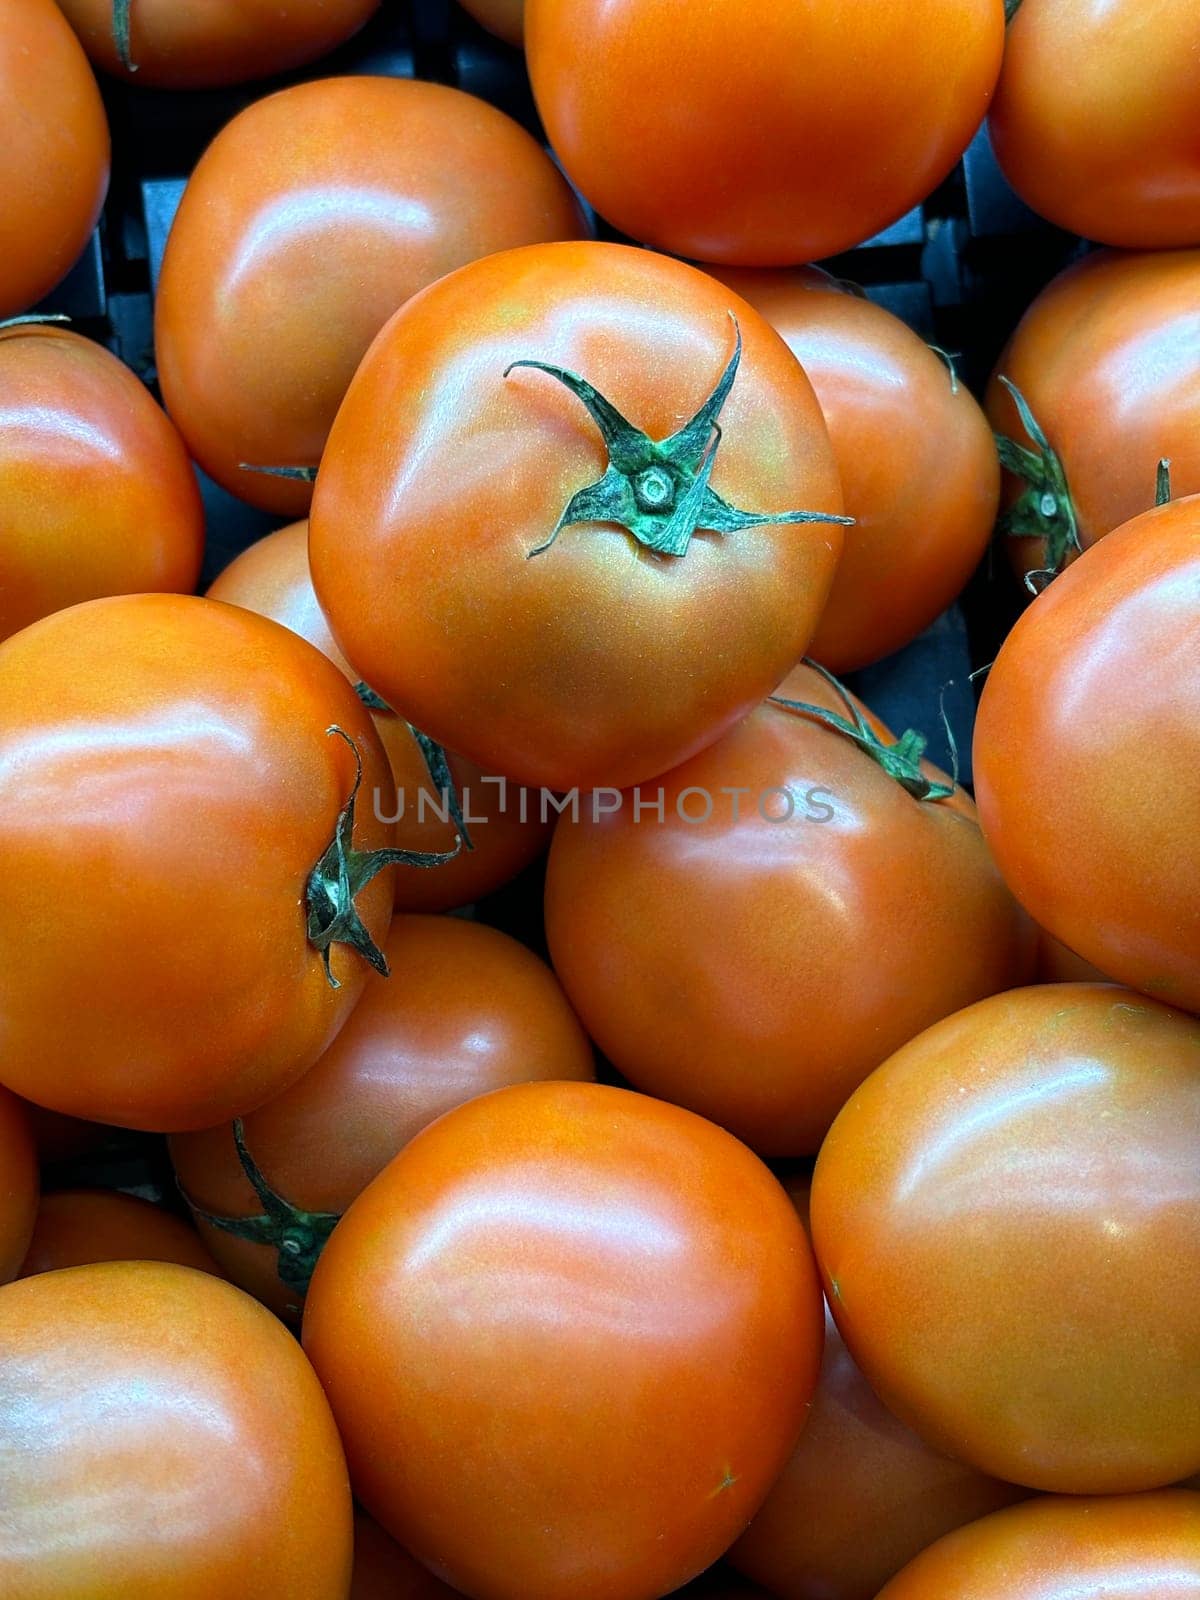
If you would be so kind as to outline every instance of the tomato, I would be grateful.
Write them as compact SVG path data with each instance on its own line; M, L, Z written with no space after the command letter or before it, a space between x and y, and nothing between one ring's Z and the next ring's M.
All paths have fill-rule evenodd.
M316 651L281 627L239 609L194 597L146 595L93 601L45 619L0 645L0 1040L0 1080L26 1098L73 1115L162 1132L204 1126L253 1109L303 1074L325 1049L358 1000L390 919L393 888L388 870L363 885L372 852L391 845L391 830L353 800L359 762L367 788L383 782L386 762L368 714L341 674ZM353 869L350 882L338 888L338 855ZM354 855L342 849L352 827Z
M177 431L136 377L102 346L57 327L20 326L0 331L0 640L47 614L85 600L113 594L162 590L188 592L196 585L203 553L204 519L198 486Z
M1200 250L1148 255L1093 254L1055 279L1030 307L1001 356L987 396L987 412L995 429L1028 454L1018 458L1025 472L1009 477L1007 526L1029 537L1011 540L1015 564L1022 574L1034 568L1057 570L1109 532L1155 505L1158 461L1170 459L1172 494L1184 498L1200 489ZM1040 446L1023 424L1002 376L1019 388L1045 441Z
M760 0L749 13L743 0L709 0L682 19L675 0L527 0L526 53L538 109L567 173L603 216L630 236L668 252L724 264L775 266L814 260L846 250L891 224L928 195L953 168L984 116L1000 67L1004 33L1003 0L875 0L868 8L845 0L799 5L793 0Z
M591 1079L593 1051L551 972L537 957L502 932L458 919L400 915L383 946L394 979L372 978L363 998L322 1059L297 1084L243 1121L244 1145L272 1202L268 1208L247 1175L230 1126L174 1137L170 1148L181 1187L194 1207L204 1240L232 1278L281 1315L298 1313L313 1268L333 1224L363 1189L426 1124L466 1100L510 1084L541 1079Z
M439 283L392 318L355 377L330 438L312 508L310 555L316 591L345 655L387 702L431 736L491 772L553 789L637 783L696 752L758 701L803 651L819 616L841 545L837 470L813 391L785 345L750 307L712 279L679 262L621 246L583 242L530 247L475 263ZM812 527L787 524L791 512L820 519ZM562 366L530 371L523 361Z
M5 1538L0 1543L0 1592L27 1600L128 1600L136 1594L163 1600L223 1600L255 1594L278 1600L333 1600L348 1593L352 1553L351 1505L344 1458L326 1401L299 1348L281 1324L240 1291L208 1274L173 1264L120 1262L78 1267L23 1280L0 1291L0 1480L5 1484Z
M206 0L201 4L180 5L177 0L60 0L60 5L95 65L138 86L185 89L221 86L280 73L316 60L356 33L378 8L380 0L223 0ZM124 27L126 43L118 41L118 24Z
M785 339L813 384L830 432L848 512L854 520L809 654L837 673L855 670L901 648L938 617L960 593L985 551L995 523L999 493L999 468L991 430L978 404L944 359L895 316L815 268L786 273L726 268L717 276L755 307Z
M0 1284L6 1283L17 1275L29 1244L38 1208L38 1171L36 1150L31 1126L24 1107L14 1095L0 1088Z
M524 43L524 12L525 0L460 0L464 7L480 24L509 44L519 47Z
M880 1595L877 1600L1045 1600L1190 1600L1200 1591L1200 1496L1179 1492L1093 1500L1040 1498L998 1513L946 1537L911 1563Z
M354 1520L354 1568L349 1600L451 1600L458 1593L439 1581L390 1538L374 1520L357 1511Z
M187 1222L156 1205L135 1196L110 1190L86 1188L60 1191L42 1196L28 1252L19 1273L23 1278L54 1270L106 1261L140 1260L170 1262L220 1275L219 1269Z
M412 1141L345 1214L317 1267L305 1312L303 1343L332 1401L359 1500L408 1550L475 1600L644 1600L667 1592L712 1563L758 1506L798 1436L817 1375L821 1338L820 1299L803 1230L780 1186L751 1154L721 1130L679 1109L607 1085L523 1084L479 1098L447 1114Z
M550 840L553 813L538 794L484 775L475 764L453 754L445 755L451 784L432 778L430 765L408 723L388 710L376 710L372 717L390 762L393 784L370 798L381 818L397 817L397 845L416 851L445 851L453 847L456 831L450 786L457 796L471 845L433 872L396 873L396 908L405 911L442 911L473 902L502 886L540 855ZM314 593L308 565L308 524L300 523L268 535L238 556L213 583L208 596L254 610L292 629L336 662L354 683L359 678L338 649Z
M1051 985L994 996L934 1026L897 1053L853 1096L833 1126L817 1161L812 1194L813 1233L827 1294L847 1346L884 1403L931 1443L981 1470L1030 1487L1066 1493L1118 1493L1166 1485L1200 1468L1200 1308L1186 1287L1200 1268L1200 1022L1121 989L1101 985Z
M848 738L800 713L767 702L706 752L629 797L585 799L576 818L564 812L551 848L546 888L546 930L553 962L569 997L600 1050L640 1089L711 1117L767 1156L813 1153L850 1092L890 1053L930 1022L1029 975L1033 937L989 857L967 797L920 802ZM812 669L801 667L788 677L779 693L845 715L846 707Z
M1070 0L1018 0L1019 8L1009 26L1003 66L990 118L992 142L1007 179L1030 206L1059 226L1102 243L1142 249L1200 244L1200 148L1192 134L1200 109L1195 61L1200 52L1200 16L1191 0Z
M529 134L492 106L443 85L400 79L346 76L295 86L255 102L222 130L200 161L187 187L167 241L155 310L156 352L164 399L196 458L230 492L274 513L303 514L311 497L311 484L242 468L317 466L338 406L370 342L397 307L440 276L478 257L526 243L576 236L585 229L577 202L559 172Z
M1029 608L1005 642L985 685L975 732L974 765L981 822L998 864L1018 899L1047 931L1110 977L1193 1011L1200 1010L1200 661L1195 650L1197 607L1200 596L1200 495L1139 517L1086 553Z
M1039 930L1035 974L1038 982L1046 983L1065 982L1108 982L1108 978L1090 963L1085 961L1066 946L1044 930Z

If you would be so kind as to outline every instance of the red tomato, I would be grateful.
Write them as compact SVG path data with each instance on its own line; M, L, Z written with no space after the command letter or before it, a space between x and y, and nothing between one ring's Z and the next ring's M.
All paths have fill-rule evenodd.
M850 1100L825 1140L812 1183L813 1234L831 1308L850 1351L884 1402L931 1444L986 1472L1036 1488L1067 1493L1118 1493L1166 1485L1200 1468L1200 1306L1187 1289L1200 1269L1200 1022L1110 985L1053 985L997 995L929 1029L890 1059Z
M524 38L524 14L525 0L460 0L464 7L480 24L505 41L517 47L522 46Z
M637 1087L711 1117L768 1156L813 1153L846 1098L880 1061L932 1021L1030 975L1033 936L987 853L968 798L920 802L848 738L802 714L767 703L704 753L631 796L585 800L575 821L565 813L552 843L546 888L546 929L553 961L571 1001L600 1049ZM780 694L845 714L847 708L813 670L802 666L785 681Z
M999 468L992 433L979 405L942 358L898 318L814 268L787 273L725 269L717 276L758 310L784 338L813 384L830 432L848 512L853 518L828 602L807 653L837 673L851 671L884 657L909 642L953 602L980 561L994 529L999 493Z
M1155 505L1158 462L1170 459L1172 492L1178 499L1200 490L1200 251L1145 255L1097 253L1058 276L1029 308L1001 357L987 395L987 412L994 428L1028 454L1017 458L1025 472L1009 476L1007 523L1013 532L1031 536L1010 541L1015 564L1021 574L1035 568L1057 570L1114 528ZM1043 437L1043 447L1028 433L1001 375L1019 388Z
M309 547L315 588L343 651L384 699L428 734L492 772L553 789L639 782L696 752L757 702L805 649L826 596L841 544L837 471L813 390L782 342L747 304L692 267L628 247L587 242L546 245L489 258L445 279L394 317L359 370L333 430L314 499ZM785 525L789 511L818 514L815 527ZM562 365L550 371L509 370L525 361Z
M758 0L750 14L743 0L709 0L682 17L676 0L529 0L526 11L526 47L534 93L552 143L577 186L612 224L654 247L706 261L759 266L790 265L839 253L885 228L926 197L953 168L985 114L1001 63L1004 33L1003 0L824 0L820 6L788 0Z
M665 1593L711 1563L756 1510L798 1435L817 1375L821 1338L820 1299L803 1230L777 1181L742 1145L692 1114L626 1091L592 1084L531 1084L501 1090L450 1112L412 1142L350 1208L318 1264L305 1312L304 1344L331 1399L360 1499L394 1536L442 1577L477 1600L641 1600Z
M350 1019L320 1061L300 1082L243 1121L245 1147L272 1199L269 1209L247 1176L229 1125L172 1139L171 1152L181 1187L196 1211L202 1235L231 1278L281 1315L298 1314L315 1263L335 1221L370 1182L420 1130L444 1112L476 1096L517 1082L592 1078L593 1050L551 972L537 957L503 933L459 919L400 916L383 945L394 979L373 978Z
M451 753L445 757L472 844L434 872L396 873L396 906L401 911L441 911L468 904L498 889L539 856L550 840L553 813L540 795L499 779L488 780L475 764ZM287 626L332 659L354 683L359 678L338 649L314 593L309 569L307 522L273 532L239 555L213 583L208 596L253 610ZM370 797L379 817L397 819L397 845L415 851L451 850L457 832L446 784L434 781L428 763L408 723L387 710L373 712L373 719L391 766L393 783Z
M247 1296L211 1275L173 1264L122 1261L47 1273L3 1288L0 1299L0 1478L5 1484L5 1537L0 1543L0 1592L25 1600L222 1600L254 1594L277 1600L333 1600L348 1593L352 1555L351 1503L343 1455L326 1400L299 1348L281 1324Z
M242 610L193 597L145 595L94 601L44 619L0 646L0 1053L0 1080L27 1098L73 1115L159 1131L208 1126L259 1105L303 1074L329 1044L360 996L390 918L393 888L388 870L353 893L367 863L354 855L352 882L337 889L336 844L351 822L356 853L389 847L392 835L365 806L350 814L359 760L367 788L383 782L387 763L364 707L334 666L287 630Z
M439 1581L390 1538L374 1520L357 1511L354 1520L354 1568L349 1600L451 1600L458 1593Z
M110 1190L86 1188L60 1191L42 1196L29 1248L19 1275L27 1277L59 1269L108 1261L143 1260L175 1263L221 1276L220 1271L193 1229L180 1218L142 1198Z
M380 0L211 0L181 5L178 0L60 0L61 6L93 61L104 70L141 86L187 89L233 84L286 71L319 58L356 33L379 7ZM119 24L127 35L124 44L118 40Z
M54 0L6 0L0 43L0 195L0 318L24 311L47 295L74 265L96 225L108 189L110 142L105 110L87 60Z
M57 327L22 326L0 331L0 640L45 615L81 601L114 594L162 590L188 592L196 585L203 553L204 520L199 491L187 454L174 427L133 373L101 346Z
M577 202L557 169L528 133L494 107L446 86L409 80L347 76L294 86L254 103L223 129L193 172L168 238L155 309L156 353L165 402L201 466L231 492L274 513L303 514L311 497L311 484L243 470L241 466L317 466L346 388L373 338L396 309L428 284L468 261L519 245L580 235L584 226Z
M1178 1600L1192 1600L1200 1591L1200 1496L1177 1492L1094 1500L1040 1498L990 1516L943 1539L920 1556L881 1593L877 1600L1016 1600Z
M1200 53L1200 11L1188 0L1018 0L1019 8L1009 26L1003 66L990 119L992 142L1009 182L1034 209L1064 229L1107 244L1150 250L1200 243L1200 149L1193 132L1200 113L1200 85L1194 65Z
M29 1120L20 1101L6 1090L0 1088L0 1284L7 1283L17 1275L29 1244L38 1208L38 1171L36 1149Z
M1018 899L1047 931L1112 978L1195 1012L1200 1008L1200 675L1195 647L1200 578L1200 495L1145 514L1086 553L1029 608L1005 642L985 685L975 735L974 763L981 822L998 864Z

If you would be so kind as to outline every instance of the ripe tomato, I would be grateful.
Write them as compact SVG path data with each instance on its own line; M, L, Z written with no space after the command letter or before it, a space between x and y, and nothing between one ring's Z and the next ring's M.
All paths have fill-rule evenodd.
M36 1149L30 1124L24 1108L18 1098L0 1087L0 1284L6 1283L17 1275L29 1244L38 1208L39 1179Z
M403 911L442 911L470 903L500 888L542 853L550 840L553 813L538 794L494 778L489 780L473 762L443 752L470 838L470 846L432 872L396 873L396 907ZM289 627L336 662L353 683L359 678L337 647L315 595L308 565L308 523L298 523L269 535L242 553L221 573L208 592L210 597L245 607ZM372 717L390 763L393 783L369 798L381 818L397 817L397 845L415 851L446 851L453 847L456 831L452 803L444 777L436 783L422 749L408 723L388 710L375 710Z
M101 346L55 326L19 326L0 331L0 640L41 617L81 601L114 594L162 590L188 592L195 587L203 554L204 518L199 491L187 453L174 427L133 373Z
M939 1023L896 1054L855 1093L835 1123L818 1158L812 1192L813 1234L830 1304L847 1346L884 1402L932 1443L980 1469L1033 1488L1070 1493L1118 1493L1166 1485L1200 1468L1200 1307L1186 1288L1200 1269L1200 1022L1122 989L1099 985L1050 985L997 995Z
M300 1350L282 1325L248 1297L216 1277L174 1264L123 1262L78 1267L9 1284L0 1297L0 1478L5 1484L5 1537L0 1543L0 1592L27 1600L128 1600L135 1595L165 1600L215 1600L253 1594L284 1600L328 1600L347 1594L351 1567L351 1505L344 1458L325 1398Z
M54 0L7 0L0 38L0 190L5 198L0 213L0 318L23 311L47 295L75 264L98 220L109 185L110 138L103 103L86 58Z
M1019 8L1009 26L1004 62L990 118L992 142L1009 182L1033 208L1063 228L1099 242L1138 249L1157 249L1200 243L1200 147L1192 134L1200 113L1200 89L1194 64L1200 52L1200 16L1191 0L1083 0L1018 0Z
M826 419L841 478L846 510L853 518L830 595L808 653L837 673L854 670L898 650L943 612L959 594L984 553L994 528L999 494L999 466L991 430L977 402L939 355L896 317L815 268L786 273L725 268L716 275L775 326L805 368Z
M335 667L287 630L239 609L187 596L145 595L93 601L45 619L0 645L0 1080L25 1097L70 1114L159 1132L206 1126L253 1109L302 1075L329 1043L357 1001L390 919L393 889L388 871L352 894L367 867L359 854L391 845L391 832L364 806L352 817L357 761L367 787L384 781L386 761L366 711ZM335 838L341 841L353 824L352 881L337 890ZM332 987L322 953L341 985Z
M207 0L202 4L179 5L178 0L60 0L60 5L95 65L140 86L187 89L233 84L286 71L319 58L356 33L379 7L380 0Z
M396 309L433 280L475 258L527 243L577 236L585 229L576 200L557 169L528 133L492 106L446 86L409 80L347 76L294 86L254 103L223 129L196 167L175 218L164 256L155 313L156 352L164 399L197 460L220 484L257 506L282 514L303 514L311 497L310 483L243 470L242 466L317 466L339 403L372 339Z
M752 1155L724 1132L682 1110L608 1086L559 1083L506 1088L451 1111L414 1140L357 1200L334 1233L314 1277L305 1313L304 1344L333 1404L359 1499L407 1549L476 1600L639 1600L666 1593L711 1563L755 1511L796 1440L816 1380L821 1340L820 1299L803 1230L780 1186Z
M682 17L675 0L529 0L526 10L526 48L534 93L549 136L574 182L605 217L626 233L655 247L705 261L758 266L789 265L839 253L887 227L929 194L954 166L984 117L1000 67L1004 34L1003 0L875 0L868 8L845 0L800 6L793 0L759 0L750 14L743 0L711 0Z
M1138 517L1090 551L1031 605L1007 639L986 682L976 727L974 763L981 822L997 862L1018 899L1046 930L1110 977L1192 1011L1200 1010L1200 674L1195 646L1200 580L1200 495Z
M112 1190L86 1189L64 1190L42 1196L32 1236L19 1276L27 1277L59 1269L108 1261L143 1260L175 1263L221 1276L220 1271L193 1229L179 1217L141 1198Z
M1029 977L1033 935L988 854L967 797L920 802L845 735L769 702L698 757L611 806L586 799L576 820L564 813L551 847L545 903L549 951L568 995L599 1048L638 1088L710 1116L768 1156L813 1153L848 1095L879 1062L923 1027L974 1000ZM845 714L847 708L811 668L801 667L784 682L781 695Z
M229 1126L174 1137L170 1148L181 1187L194 1207L203 1237L230 1277L281 1315L298 1315L313 1268L334 1223L363 1189L423 1127L454 1106L503 1086L542 1079L591 1079L593 1071L592 1047L550 971L537 957L503 933L459 919L401 915L394 922L383 947L395 980L372 979L361 1002L321 1060L293 1087L244 1120L242 1138L265 1193L255 1193Z
M1055 279L1026 313L1000 359L987 395L987 410L994 429L1030 455L1019 458L1026 474L1009 476L1007 524L1013 532L1031 536L1010 541L1020 574L1037 568L1055 571L1110 531L1155 505L1158 462L1170 458L1172 492L1178 499L1200 490L1200 250L1148 255L1093 254ZM1046 449L1030 436L1000 375L1018 387L1044 437Z
M354 1568L349 1600L453 1600L457 1593L438 1580L390 1538L373 1519L357 1511L354 1520Z
M359 370L331 435L313 505L309 551L316 591L342 649L382 697L434 738L492 772L553 789L639 782L696 752L757 702L801 654L816 624L841 546L840 491L827 433L812 388L781 340L747 304L690 266L626 247L586 242L533 247L480 261L444 280L392 318ZM813 527L785 525L800 507L822 519ZM547 371L510 369L524 362L562 364Z
M986 1518L943 1539L920 1556L882 1591L879 1600L1019 1600L1190 1600L1200 1591L1200 1496L1178 1491L1150 1495L1096 1499L1038 1498Z
M522 46L524 38L524 10L525 0L460 0L464 7L480 24L505 41L517 47Z

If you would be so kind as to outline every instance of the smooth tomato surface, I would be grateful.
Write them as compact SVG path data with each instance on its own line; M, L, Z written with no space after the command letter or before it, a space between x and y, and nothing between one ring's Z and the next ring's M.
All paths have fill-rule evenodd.
M298 1083L244 1120L245 1145L270 1186L290 1205L308 1213L341 1214L411 1139L442 1113L481 1094L522 1081L592 1078L592 1048L549 968L516 941L488 927L453 918L398 915L383 946L394 976L386 980L372 974L363 998L323 1057ZM182 1189L198 1211L234 1217L258 1215L263 1209L238 1159L231 1128L225 1126L172 1139L171 1153ZM207 1245L233 1279L281 1315L298 1313L302 1296L280 1277L279 1238L268 1244L246 1241L197 1216Z
M87 1189L61 1190L41 1197L32 1237L19 1275L23 1278L54 1270L106 1261L149 1261L170 1262L215 1274L222 1275L192 1227L179 1217L146 1200L113 1190Z
M210 1125L259 1105L303 1074L327 1046L361 994L369 968L363 956L342 942L332 946L333 989L305 927L309 876L330 846L355 780L355 756L331 726L344 728L362 757L365 786L385 782L386 761L366 711L338 671L312 647L277 625L239 609L194 597L147 595L94 601L45 619L0 645L0 1073L8 1087L56 1111L158 1132ZM355 904L376 942L387 932L394 890L389 869L362 890ZM389 846L392 831L359 808L353 840L360 851Z
M568 995L598 1047L637 1087L711 1117L766 1155L814 1153L845 1099L880 1061L929 1023L988 993L1027 979L1032 965L1032 932L989 857L968 797L920 802L840 733L768 702L704 753L602 812L585 796L575 820L565 813L551 847L544 908L551 956ZM779 688L783 696L846 713L834 691L810 668L800 666Z
M523 43L525 0L460 0L464 7L477 21L490 31L510 44L520 47Z
M531 247L475 263L439 283L392 318L359 369L330 438L313 505L309 549L316 592L345 655L387 702L433 737L492 773L551 788L634 783L676 764L713 739L775 685L806 647L830 584L842 540L838 524L765 524L722 534L698 530L683 554L659 554L608 520L568 526L540 554L575 495L601 479L612 462L599 430L581 401L548 373L508 366L528 358L579 373L652 440L665 441L699 413L726 373L735 349L734 315L744 343L740 367L711 438L711 489L735 506L754 513L841 512L836 466L816 397L787 347L750 306L712 279L677 261L616 245L580 242Z
M539 856L549 843L555 813L539 794L502 779L486 781L478 765L447 752L447 764L473 845L433 871L396 873L396 908L408 912L437 912L465 905L498 889ZM338 648L314 592L309 568L307 523L298 523L270 534L244 551L220 574L208 591L209 596L255 611L287 626L332 659L353 683L360 679ZM456 830L444 786L435 783L408 722L390 711L373 711L371 716L390 762L392 782L368 798L380 819L397 818L396 844L414 851L447 851L453 847Z
M243 470L241 466L317 466L338 406L370 342L395 310L422 288L466 262L518 245L577 236L585 229L575 197L547 155L519 125L487 103L440 84L374 77L341 77L298 85L253 103L219 133L190 178L167 241L155 310L156 354L165 403L200 464L231 492L274 513L303 514L312 496L310 484Z
M993 532L999 494L999 466L991 430L976 400L937 353L897 317L814 269L784 272L725 269L717 275L759 311L782 336L805 369L823 411L839 469L847 514L853 517L830 595L807 653L839 674L881 659L906 644L953 602L978 564Z
M17 1275L28 1246L38 1208L39 1179L36 1148L29 1119L20 1099L0 1088L0 1284L6 1283Z
M997 862L1018 899L1046 930L1110 977L1190 1010L1200 1011L1200 686L1200 662L1195 647L1200 588L1200 496L1193 496L1136 519L1089 551L1037 598L1005 641L984 688L975 734L974 767L981 823Z
M618 1089L591 1084L532 1084L502 1090L453 1110L415 1139L361 1196L335 1231L314 1278L305 1313L304 1343L334 1407L358 1497L394 1536L442 1577L477 1600L652 1600L710 1565L758 1506L800 1432L817 1374L821 1341L820 1298L804 1231L776 1180L741 1144L691 1113Z
M934 1026L892 1057L848 1102L821 1149L812 1185L813 1235L831 1308L851 1352L884 1402L933 1444L982 1470L1034 1488L1071 1493L1119 1493L1170 1484L1200 1465L1200 1309L1186 1288L1200 1268L1200 1022L1114 986L1068 984L1018 990L986 1000Z
M878 1600L1027 1600L1192 1600L1200 1591L1200 1495L1178 1492L1099 1499L1038 1498L988 1517L945 1538L920 1556L882 1591Z
M354 1520L354 1561L353 1578L348 1600L452 1600L457 1593L432 1575L394 1541L371 1517L357 1511Z
M27 1600L128 1600L136 1594L171 1600L244 1600L250 1593L285 1600L342 1600L348 1591L352 1554L351 1504L344 1457L326 1401L307 1361L287 1331L254 1301L214 1276L173 1264L118 1262L51 1272L5 1287L0 1295L0 1477L5 1485L5 1537L0 1543L0 1592Z
M204 518L199 491L186 451L174 427L133 373L100 345L57 327L23 326L0 332L0 640L52 611L105 595L154 591L190 592L195 587L203 554Z
M1200 86L1194 64L1200 52L1200 13L1189 0L1023 0L1008 29L1003 66L990 117L991 139L1008 180L1029 205L1060 227L1101 243L1143 249L1200 244L1200 148L1192 134L1200 113Z
M714 0L683 15L674 0L527 0L526 49L535 96L550 139L576 185L607 219L633 238L676 254L724 264L775 266L815 260L852 247L893 222L924 198L952 168L984 117L1000 67L1004 33L1003 0L876 0L868 7L842 0L800 5L794 0L758 0L750 14L743 0Z

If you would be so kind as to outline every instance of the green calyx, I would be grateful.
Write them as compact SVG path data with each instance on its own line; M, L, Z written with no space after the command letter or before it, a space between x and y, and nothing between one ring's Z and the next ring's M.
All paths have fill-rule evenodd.
M230 1217L210 1213L197 1206L184 1192L184 1197L195 1215L212 1226L248 1242L273 1249L277 1256L277 1272L281 1281L303 1301L318 1259L340 1217L337 1213L309 1212L295 1206L274 1191L261 1172L246 1146L243 1123L240 1119L233 1122L233 1135L240 1163L263 1208L262 1215Z
M960 356L952 353L939 346L931 343L928 347L947 367L950 379L951 393L956 396L960 387L956 363Z
M927 744L926 736L915 730L907 730L894 744L888 745L874 732L845 688L831 673L810 658L805 658L804 665L817 672L836 692L846 708L848 715L844 717L819 706L778 696L770 697L770 704L804 715L847 738L918 801L936 801L950 797L955 793L956 784L947 785L933 781L922 772L921 763ZM943 721L948 733L957 769L957 754L952 731L943 711Z
M411 724L405 722L421 753L428 773L438 792L442 795L450 817L457 829L463 845L469 852L475 849L463 814L461 802L445 750L442 746ZM393 709L366 682L360 681L355 687L361 701L373 711L395 715Z
M309 876L306 890L307 934L309 943L322 954L329 985L336 990L341 985L331 971L331 955L334 944L344 944L357 951L383 977L391 976L386 959L362 922L356 904L357 895L384 869L394 864L431 869L455 857L463 846L460 838L449 852L420 852L393 848L360 853L353 845L355 810L362 779L362 760L354 740L340 726L332 725L326 734L341 736L353 753L357 770L351 793L339 815L334 837Z
M112 17L114 39L119 59L123 67L131 73L138 70L137 63L133 60L131 48L130 15L131 0L113 0Z
M660 555L684 556L697 529L725 535L764 525L820 523L852 524L852 518L819 512L753 513L732 507L711 488L710 481L721 436L718 419L734 383L741 360L742 340L735 318L736 347L713 393L690 421L667 440L655 441L629 421L584 378L563 368L534 360L514 361L504 375L522 367L546 373L565 386L585 407L601 432L610 461L602 478L574 494L548 539L528 553L531 557L549 550L565 527L589 523L616 524L632 534L639 544Z
M1163 457L1158 464L1156 478L1156 485L1155 506L1160 507L1169 504L1172 498L1171 471L1171 460Z
M27 326L37 326L59 324L70 324L71 318L64 314L45 314L31 313L0 320L0 333L15 328Z
M239 470L312 484L316 479L318 470L315 466L269 465L261 465L245 463L239 463Z
M1016 15L1023 0L1005 0L1005 16L1006 24L1011 22Z
M1081 550L1076 514L1063 465L1019 389L1005 376L998 378L1014 400L1023 428L1036 449L1031 449L1003 435L995 435L1001 466L1027 483L1027 489L1002 517L998 528L1008 537L1034 537L1044 542L1046 553L1045 567L1026 575L1026 584L1035 592L1062 570L1071 552Z

